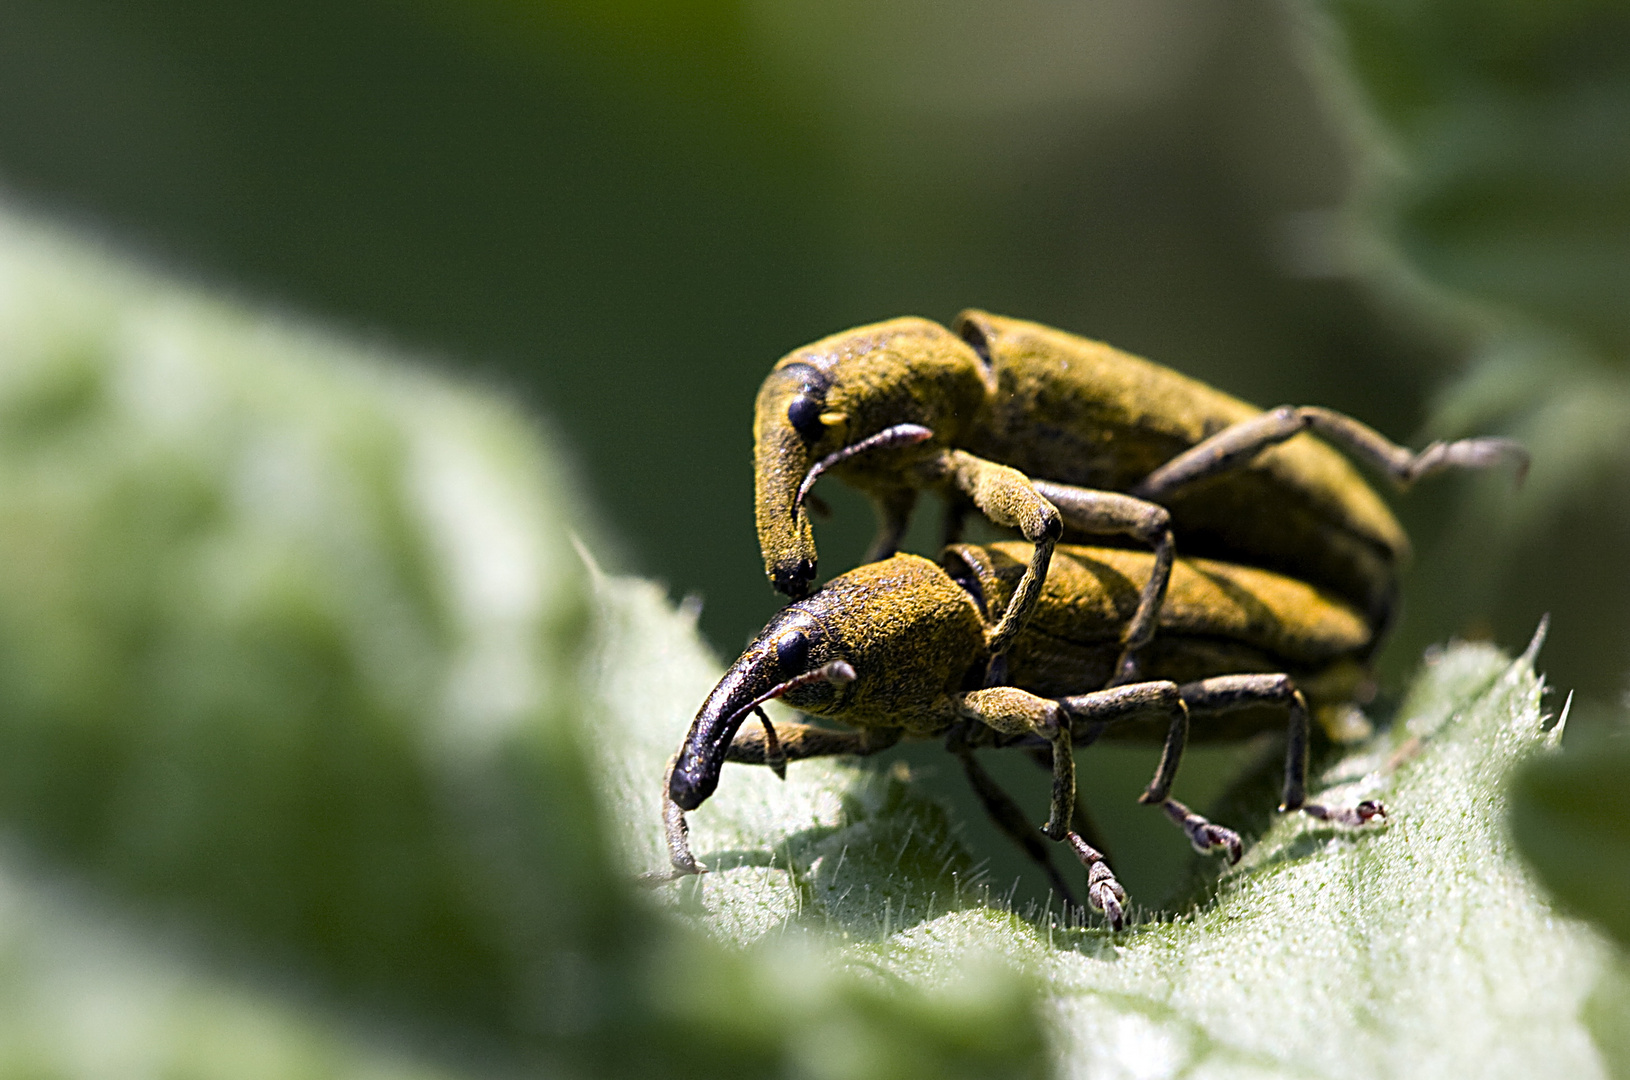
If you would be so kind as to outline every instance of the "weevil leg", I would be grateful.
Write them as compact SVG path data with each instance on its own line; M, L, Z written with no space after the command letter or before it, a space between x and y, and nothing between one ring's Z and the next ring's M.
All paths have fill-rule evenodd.
M1485 468L1505 462L1515 465L1519 484L1529 468L1529 454L1519 442L1504 438L1486 437L1431 444L1418 454L1389 440L1371 428L1343 414L1317 406L1281 406L1222 430L1164 464L1131 489L1131 494L1148 499L1162 499L1189 483L1243 466L1264 449L1283 442L1305 430L1311 430L1406 487L1422 477L1451 468Z
M840 731L794 722L781 724L774 728L743 726L736 734L726 752L726 762L775 767L775 754L778 750L783 763L817 757L847 755L864 756L878 752L897 743L902 733L896 727ZM773 750L768 732L777 733Z
M1005 653L1024 625L1039 598L1054 548L1064 529L1058 509L1038 492L1027 476L1016 470L961 451L944 451L918 467L919 476L927 485L947 488L949 498L965 497L997 526L1017 529L1023 538L1034 545L1033 557L1000 618L986 633L986 645L993 657Z
M1161 680L1135 683L1053 700L1012 687L993 687L960 695L959 710L997 732L1008 736L1039 735L1052 745L1054 780L1052 810L1044 830L1051 839L1063 839L1068 818L1073 812L1074 788L1073 733L1079 726L1090 740L1108 725L1154 714L1168 717L1169 731L1156 775L1143 796L1144 802L1163 799L1176 773L1187 738L1189 714L1177 683Z
M1280 812L1300 811L1315 818L1352 826L1362 826L1377 817L1385 817L1385 808L1378 802L1367 800L1351 808L1335 808L1306 803L1306 780L1308 768L1310 725L1306 700L1289 675L1282 674L1227 675L1185 684L1180 689L1191 713L1221 713L1262 704L1279 704L1288 709L1285 770Z
M962 725L957 725L947 737L947 747L961 762L969 782L993 823L1045 872L1052 887L1067 904L1080 909L1080 902L1051 861L1048 846L1032 826L1021 807L1005 792L976 760L972 747L968 745Z
M871 496L878 519L878 529L862 562L873 562L888 558L896 553L908 527L918 494L916 489L907 487L889 489Z
M670 762L663 779L662 799L665 836L673 871L671 875L656 875L652 880L670 880L674 877L699 874L706 871L706 867L697 862L689 848L688 827L684 813L669 795L669 786L672 772L678 759L677 754Z
M967 499L955 493L950 493L947 498L942 521L941 548L961 541L967 515L972 505Z
M1188 740L1192 705L1182 688L1169 681L1147 681L1059 700L1077 721L1089 720L1088 731L1101 730L1104 725L1135 719L1153 713L1163 713L1169 717L1168 733L1155 774L1138 800L1143 804L1160 806L1183 830L1199 853L1225 852L1233 863L1240 858L1243 848L1242 841L1236 832L1210 822L1168 796Z
M1075 803L1075 776L1070 714L1058 702L1012 687L993 687L961 694L957 700L960 713L1001 734L1019 736L1037 734L1051 743L1053 784L1049 816L1042 830L1052 841L1064 840Z
M1231 866L1239 861L1243 852L1243 841L1237 832L1212 822L1200 815L1194 813L1184 804L1174 799L1165 798L1158 804L1168 817L1182 829L1196 852L1202 855L1208 855L1219 852L1225 853Z
M787 758L781 744L775 728L761 706L755 706L753 710L760 721L764 744L764 762L780 780L786 781Z
M1132 496L1036 479L1034 488L1058 508L1067 530L1101 536L1126 536L1150 547L1156 558L1139 598L1138 606L1122 634L1122 650L1107 686L1113 687L1137 681L1136 652L1153 638L1161 605L1165 597L1175 557L1175 542L1167 509L1155 503Z
M1070 829L1093 847L1105 853L1105 857L1109 858L1109 847L1091 815L1078 783L1075 806L1072 811ZM1051 747L1031 747L1025 753L1039 768L1051 771ZM1083 741L1080 735L1076 733L1073 744L1078 747L1091 744Z
M1186 744L1189 726L1189 710L1176 683L1166 680L1150 680L1058 699L1059 704L1071 718L1072 729L1082 732L1083 741L1095 739L1108 725L1160 714L1168 718L1168 734L1155 774L1139 801L1148 802L1164 799L1178 768Z
M1118 931L1124 928L1124 909L1126 901L1126 893L1114 876L1103 853L1088 844L1074 831L1066 834L1065 840L1087 870L1089 903L1104 914L1112 929Z
M1071 818L1071 832L1097 850L1103 853L1105 859L1109 859L1109 847L1091 815L1078 784L1076 801Z
M726 752L726 761L769 766L784 777L785 762L820 756L871 754L887 748L900 740L900 729L869 729L847 732L835 731L798 723L782 724L778 732L761 710L754 710L759 712L761 727L740 729ZM665 882L681 876L705 873L708 868L696 860L689 847L688 826L683 810L668 795L671 775L678 758L670 760L663 782L663 820L672 873L645 875L647 884Z

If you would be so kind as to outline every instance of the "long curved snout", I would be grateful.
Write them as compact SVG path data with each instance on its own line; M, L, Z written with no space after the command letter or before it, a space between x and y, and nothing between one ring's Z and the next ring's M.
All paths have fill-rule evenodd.
M824 391L816 372L804 365L796 365L794 370L774 373L761 389L755 415L755 517L766 573L776 591L796 599L807 594L816 575L817 561L812 526L800 497L802 485L816 459L812 448L819 435L818 416L812 425L802 413L820 408L818 394ZM805 419L802 431L796 424Z
M843 660L834 660L788 675L789 661L807 659L811 647L809 638L816 625L797 612L777 618L720 680L699 711L669 777L669 796L683 810L693 810L715 790L731 743L745 719L762 703L816 683L842 688L856 679L855 669Z
M672 770L669 780L669 796L680 808L687 811L696 809L717 787L727 751L736 733L751 712L754 702L775 688L776 670L774 655L750 648L723 677L701 706Z

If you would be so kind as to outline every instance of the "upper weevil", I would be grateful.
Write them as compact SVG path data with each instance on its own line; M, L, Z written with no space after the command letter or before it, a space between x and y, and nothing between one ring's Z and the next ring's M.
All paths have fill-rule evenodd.
M816 572L816 553L806 503L814 479L830 470L872 497L881 525L867 560L882 558L897 548L919 490L938 490L948 499L946 541L953 541L970 506L1034 543L1029 572L990 634L992 654L1004 652L1033 606L1054 545L1065 534L1079 541L1118 535L1152 548L1158 557L1135 616L1127 622L1112 684L1136 677L1135 653L1151 636L1173 558L1174 532L1186 553L1264 567L1313 583L1358 606L1373 627L1387 624L1398 570L1409 554L1408 539L1387 507L1349 462L1309 430L1404 485L1439 469L1511 462L1525 472L1528 454L1511 439L1479 438L1431 445L1417 455L1347 416L1317 407L1284 406L1265 412L1193 379L1106 345L1033 323L967 310L950 330L921 318L902 318L845 331L793 352L780 360L758 393L754 426L757 529L767 574L776 589L795 598L806 594Z

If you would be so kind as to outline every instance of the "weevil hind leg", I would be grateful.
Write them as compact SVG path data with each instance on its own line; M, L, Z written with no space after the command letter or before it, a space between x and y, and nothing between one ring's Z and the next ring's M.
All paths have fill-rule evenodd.
M1346 415L1318 406L1280 406L1219 431L1163 465L1131 489L1133 495L1148 499L1162 499L1190 483L1247 465L1262 450L1283 442L1308 429L1405 487L1428 475L1453 468L1483 469L1503 463L1513 464L1520 484L1529 467L1529 453L1518 441L1504 438L1477 438L1431 444L1419 453L1395 444L1375 430Z
M1283 812L1299 811L1317 819L1357 827L1386 815L1385 807L1378 802L1367 800L1352 807L1331 807L1306 803L1306 782L1309 759L1310 722L1307 702L1289 675L1282 674L1255 674L1216 677L1182 685L1180 691L1191 712L1197 714L1218 714L1262 704L1279 704L1288 710L1284 779L1279 810Z
M1033 862L1045 873L1052 888L1069 906L1080 909L1081 903L1052 862L1048 845L1016 802L975 759L972 747L968 745L963 729L958 725L947 738L947 748L959 759L970 784L992 822Z

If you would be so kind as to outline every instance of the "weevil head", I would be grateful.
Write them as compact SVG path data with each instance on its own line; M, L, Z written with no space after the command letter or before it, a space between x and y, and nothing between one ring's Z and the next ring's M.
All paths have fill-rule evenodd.
M855 725L934 731L943 726L950 694L964 687L971 673L984 667L984 620L972 598L937 565L916 555L899 555L844 574L814 594L781 610L734 663L702 704L670 776L669 795L684 810L694 809L715 790L729 745L757 703L776 697L805 712Z
M978 354L966 343L937 324L919 318L903 318L842 332L787 355L778 363L759 391L754 422L757 527L767 575L778 591L798 598L806 594L816 574L816 550L803 495L814 471L835 454L893 428L908 425L923 432L848 458L838 468L861 487L876 490L899 485L893 478L909 460L955 444L987 393L989 372Z

